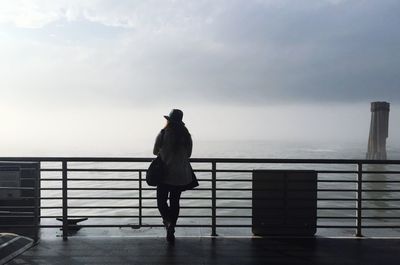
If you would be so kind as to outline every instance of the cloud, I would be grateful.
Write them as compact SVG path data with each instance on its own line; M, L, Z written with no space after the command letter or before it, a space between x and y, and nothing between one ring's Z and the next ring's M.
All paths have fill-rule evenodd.
M193 102L259 105L287 102L346 102L380 100L399 102L400 77L397 72L400 67L400 35L397 29L400 19L398 13L400 2L393 0L378 1L368 0L343 1L335 0L263 1L259 0L249 1L230 0L206 1L21 1L2 2L0 12L0 25L4 29L0 46L0 69L5 75L0 84L4 91L3 98L14 99L22 95L33 99L70 104L115 104L148 105L166 102Z

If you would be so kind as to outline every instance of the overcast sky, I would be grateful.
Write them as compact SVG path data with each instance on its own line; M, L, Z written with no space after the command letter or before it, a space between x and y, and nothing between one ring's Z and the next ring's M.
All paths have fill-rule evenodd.
M400 142L400 30L400 1L394 0L199 0L99 1L30 1L0 1L0 105L2 125L0 144L10 149L19 146L18 152L33 153L40 150L39 143L44 144L50 141L61 152L66 146L77 145L95 146L103 150L135 145L138 141L151 145L157 131L163 124L162 115L168 113L172 107L182 108L192 133L202 140L224 139L305 140L367 141L370 114L368 105L372 101L389 101L392 107L389 136L391 142ZM37 143L24 150L28 141Z

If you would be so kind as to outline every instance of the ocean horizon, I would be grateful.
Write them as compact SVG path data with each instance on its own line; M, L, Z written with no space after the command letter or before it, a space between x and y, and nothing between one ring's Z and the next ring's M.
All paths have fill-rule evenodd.
M213 158L217 157L228 158L270 158L293 159L365 159L367 150L367 142L355 142L337 141L333 142L323 141L304 141L264 140L198 140L194 139L192 158ZM143 141L145 142L127 143L124 145L105 145L101 143L97 146L85 146L78 143L65 144L60 146L30 146L26 148L19 146L15 148L9 147L0 150L0 156L5 157L40 157L44 156L51 157L114 157L153 157L152 148L153 150L153 141ZM400 158L400 144L389 144L387 146L387 159L395 160Z

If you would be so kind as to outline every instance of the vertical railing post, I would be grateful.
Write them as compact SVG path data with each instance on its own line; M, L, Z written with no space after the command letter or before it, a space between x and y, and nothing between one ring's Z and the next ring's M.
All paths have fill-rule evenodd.
M41 206L40 205L41 194L40 187L41 171L40 162L38 162L38 167L35 169L37 170L35 175L34 182L34 231L35 229L34 236L34 241L37 242L39 238L39 231L40 215L41 215L40 210Z
M67 161L63 159L62 164L62 234L63 240L67 240L68 238L68 176L67 172L68 170L67 165Z
M216 231L216 163L214 160L212 163L212 232L211 236L217 236Z
M143 226L142 225L142 172L140 169L139 174L139 227Z
M363 169L362 164L360 161L358 164L357 184L357 216L356 214L357 220L357 227L356 236L358 237L362 237L362 173Z

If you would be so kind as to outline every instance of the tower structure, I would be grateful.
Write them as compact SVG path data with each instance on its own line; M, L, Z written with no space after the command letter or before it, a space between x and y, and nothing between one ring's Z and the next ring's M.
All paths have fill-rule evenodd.
M389 119L389 115L390 105L388 102L371 102L371 121L369 134L368 149L366 156L367 159L374 159L383 160L387 158L386 149L386 140L388 136Z

